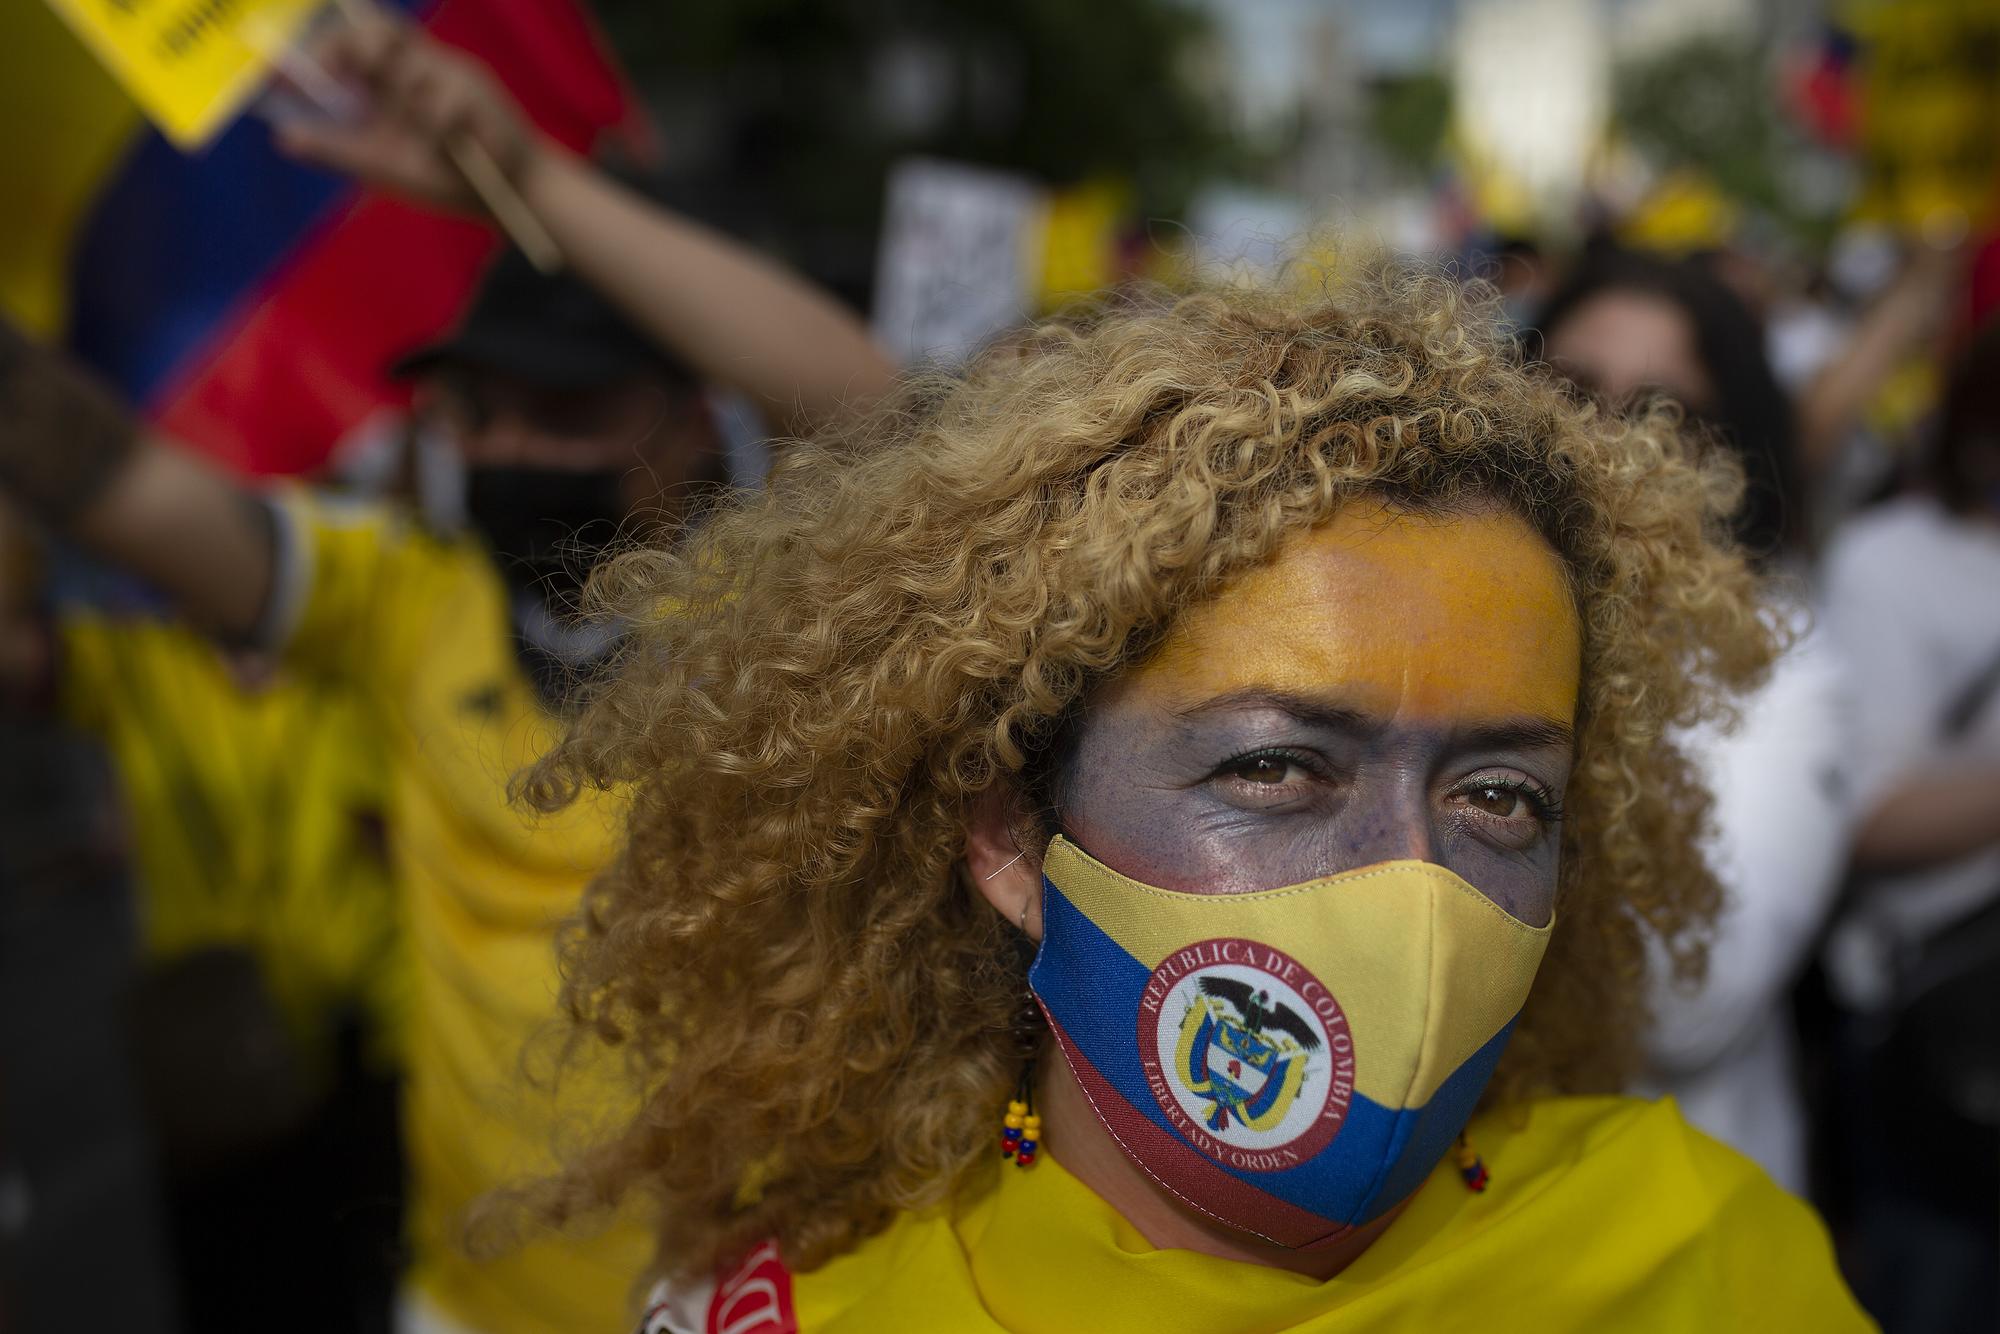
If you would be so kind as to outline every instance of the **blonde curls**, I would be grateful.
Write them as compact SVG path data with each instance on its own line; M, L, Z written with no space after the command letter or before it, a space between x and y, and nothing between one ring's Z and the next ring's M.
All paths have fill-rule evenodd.
M1017 1072L1012 1026L1025 986L1017 939L955 872L972 800L1035 761L1092 686L1148 651L1176 615L1364 491L1429 508L1498 501L1526 516L1564 559L1584 624L1584 684L1553 945L1490 1097L1614 1089L1633 1054L1649 931L1691 970L1719 892L1695 847L1707 802L1670 734L1723 708L1719 688L1754 684L1776 647L1751 575L1722 535L1740 487L1728 464L1684 435L1670 412L1608 416L1526 368L1455 282L1400 270L1300 301L1259 294L1209 294L1099 311L1037 329L953 378L919 378L853 428L790 447L765 490L723 509L683 548L632 552L599 572L592 595L632 628L624 663L529 782L534 801L557 806L583 785L629 788L633 804L623 853L594 884L564 947L566 1009L586 1037L624 1045L643 1097L631 1123L529 1196L545 1219L561 1223L644 1187L657 1199L661 1269L700 1272L759 1239L777 1237L793 1266L812 1268L908 1210L987 1181L993 1116Z

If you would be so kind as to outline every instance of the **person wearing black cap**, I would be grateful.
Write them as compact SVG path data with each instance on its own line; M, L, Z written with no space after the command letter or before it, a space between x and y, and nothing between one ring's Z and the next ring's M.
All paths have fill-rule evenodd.
M582 577L606 545L639 529L675 528L694 514L703 496L729 481L725 453L703 388L683 362L641 336L592 289L569 274L543 276L516 250L508 250L491 267L466 318L452 336L399 360L392 373L414 383L413 429L447 444L464 463L463 515L487 546L508 589L518 648L538 688L553 703L609 644L602 629L577 627L563 614L577 607Z
M600 793L558 816L531 820L509 801L508 784L556 735L561 686L589 670L616 632L567 628L563 621L594 548L640 526L677 524L723 474L717 435L703 400L708 383L792 407L785 423L799 429L887 377L866 377L848 397L811 389L827 365L885 364L858 322L824 296L711 232L688 230L689 288L711 304L717 326L743 331L746 307L777 329L770 354L739 363L659 348L659 327L638 330L576 277L541 277L512 254L498 261L459 332L399 364L415 385L415 422L446 435L465 459L471 533L447 533L395 509L340 500L301 486L253 495L189 451L148 435L125 408L77 366L0 326L0 492L93 554L135 571L220 638L279 651L289 666L354 692L365 726L379 731L392 772L386 827L415 962L403 1118L409 1168L411 1259L398 1325L410 1331L554 1331L630 1324L622 1297L651 1255L644 1229L617 1225L586 1242L547 1237L488 1264L471 1260L457 1243L464 1209L483 1194L548 1166L557 1130L610 1106L587 1070L548 1087L522 1079L521 1051L541 1027L556 980L551 935L612 851L621 797ZM810 356L789 335L804 326L819 331ZM739 287L712 285L717 272L739 275Z

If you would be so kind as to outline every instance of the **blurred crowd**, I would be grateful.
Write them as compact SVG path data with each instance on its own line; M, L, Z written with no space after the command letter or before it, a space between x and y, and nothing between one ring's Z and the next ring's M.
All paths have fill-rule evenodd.
M252 479L111 387L105 363L16 312L0 349L0 784L0 1321L17 1329L490 1331L620 1327L650 1243L632 1219L591 1237L544 1236L493 1261L467 1253L459 1221L485 1192L537 1170L597 1105L598 1071L548 1075L553 933L613 847L615 793L540 818L523 814L511 784L621 647L617 624L582 616L596 558L631 542L670 543L730 487L753 487L793 439L833 429L889 386L903 357L949 358L1082 291L1220 280L1238 262L1310 283L1315 267L1375 261L1360 239L1329 255L1309 216L1217 193L1185 204L1185 232L1142 214L1137 194L1086 182L1020 205L1031 162L894 176L873 288L821 220L779 216L787 142L707 144L705 163L599 164L548 143L509 82L422 29L354 20L315 57L375 100L363 121L281 120L283 152L432 212L485 212L440 145L467 136L494 156L565 244L556 273L507 246L442 334L369 369L396 397L353 427L313 475ZM1690 719L1681 737L1714 792L1707 849L1727 892L1698 979L1658 961L1645 1096L1662 1096L1823 1212L1856 1295L1891 1334L1990 1329L2000 1316L2000 232L2000 145L1986 147L1986 212L1842 222L1807 247L1744 226L1641 224L1600 202L1557 224L1495 206L1449 234L1425 222L1426 257L1479 281L1522 349L1614 414L1664 399L1742 466L1735 534L1766 577L1790 648L1732 719ZM889 42L871 75L894 114L921 121L941 46ZM953 269L1020 242L1010 209L1040 218L1045 256L1033 280ZM979 161L976 98L953 151ZM642 46L651 30L616 10L613 34Z

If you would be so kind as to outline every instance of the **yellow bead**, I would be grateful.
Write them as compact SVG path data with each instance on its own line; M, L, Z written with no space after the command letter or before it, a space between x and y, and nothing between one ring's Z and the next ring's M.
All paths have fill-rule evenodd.
M1010 1129L1023 1129L1023 1118L1010 1111L1003 1119L1003 1125Z
M1034 1132L1038 1132L1042 1124L1040 1116L1035 1115L1029 1115L1024 1118L1023 1126L1028 1138L1034 1138Z
M1026 1102L1016 1099L1009 1102L1007 1106L1007 1114L1015 1116L1020 1116L1025 1114L1027 1110Z

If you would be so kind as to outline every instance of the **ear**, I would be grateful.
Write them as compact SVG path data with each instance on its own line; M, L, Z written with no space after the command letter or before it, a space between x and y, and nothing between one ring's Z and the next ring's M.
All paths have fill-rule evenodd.
M1004 783L995 783L976 799L967 817L964 863L973 888L1009 923L1020 928L1038 944L1042 937L1040 857L1026 853L1018 844L1015 835L1015 799L1013 789Z

